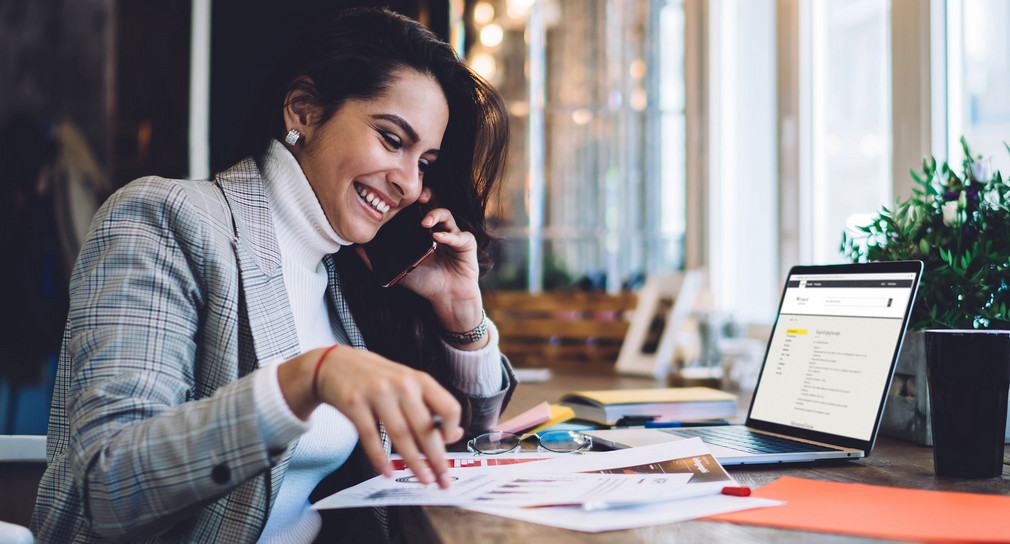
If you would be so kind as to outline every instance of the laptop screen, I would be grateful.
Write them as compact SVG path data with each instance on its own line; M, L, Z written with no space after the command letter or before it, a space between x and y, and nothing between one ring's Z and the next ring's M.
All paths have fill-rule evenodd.
M790 272L750 410L747 424L774 430L777 425L807 431L810 438L819 439L824 434L872 444L921 272L921 263L877 263L815 267L794 267Z

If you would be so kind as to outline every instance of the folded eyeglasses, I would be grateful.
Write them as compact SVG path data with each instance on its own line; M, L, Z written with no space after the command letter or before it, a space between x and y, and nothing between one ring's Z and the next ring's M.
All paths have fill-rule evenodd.
M558 453L567 453L578 452L592 448L592 438L576 431L551 431L543 433L518 435L513 433L496 431L482 434L468 441L467 447L470 452L479 454L494 455L512 452L519 449L523 441L532 438L538 438L538 451L548 451Z

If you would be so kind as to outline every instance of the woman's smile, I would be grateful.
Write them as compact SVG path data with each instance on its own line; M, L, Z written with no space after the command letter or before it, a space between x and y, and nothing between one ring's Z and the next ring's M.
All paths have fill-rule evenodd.
M387 199L383 197L379 191L356 182L353 183L356 191L364 205L373 210L378 212L378 218L382 219L383 215L391 209L394 205L389 203Z

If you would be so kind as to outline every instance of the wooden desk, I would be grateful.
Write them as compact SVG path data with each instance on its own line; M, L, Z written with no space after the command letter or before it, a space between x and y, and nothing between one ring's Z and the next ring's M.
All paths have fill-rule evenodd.
M835 544L879 541L863 538L703 521L691 521L624 531L593 534L570 531L447 507L426 507L416 510L409 531L411 541L471 544L477 542L517 543L590 544L677 542L821 543ZM880 437L871 455L866 459L813 464L795 464L754 467L726 467L741 484L757 487L771 482L784 475L829 481L849 482L922 489L1010 495L1010 447L1005 452L1003 477L978 480L939 478L933 474L932 449ZM662 382L613 376L556 374L549 382L520 385L504 417L510 417L545 400L555 401L566 391L584 389L662 387Z

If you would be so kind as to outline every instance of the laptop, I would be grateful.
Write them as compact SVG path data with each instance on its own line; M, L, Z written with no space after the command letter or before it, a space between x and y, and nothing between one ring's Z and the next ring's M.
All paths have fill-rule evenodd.
M745 424L670 428L631 428L585 431L598 444L618 448L652 444L701 436L716 458L724 465L754 464L860 458L869 455L875 441L890 384L923 268L920 261L903 261L819 266L797 266L790 269Z

